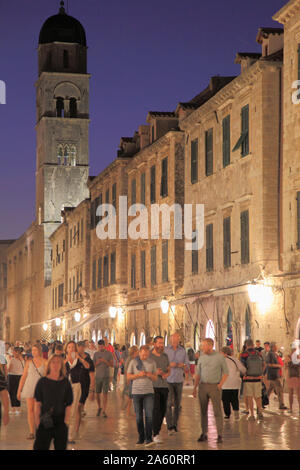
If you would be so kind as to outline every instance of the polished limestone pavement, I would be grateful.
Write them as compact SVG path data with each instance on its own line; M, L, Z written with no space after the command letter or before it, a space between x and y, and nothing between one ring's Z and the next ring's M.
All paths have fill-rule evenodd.
M213 413L209 406L209 423L208 442L198 444L197 439L201 432L198 400L192 398L192 386L184 386L181 415L179 421L178 432L174 435L168 436L165 423L161 432L163 443L154 445L146 449L161 450L282 450L300 450L300 419L297 401L294 396L294 412L291 414L286 411L278 411L278 402L274 396L271 397L270 404L264 412L264 421L250 420L242 413L239 420L235 420L233 414L228 422L224 420L223 444L217 444ZM136 449L137 434L134 414L129 418L121 408L122 403L120 389L117 390L109 393L109 403L107 411L108 418L96 417L97 408L95 402L87 402L86 409L86 415L83 419L79 438L74 445L69 445L69 450L132 450ZM0 450L31 450L33 442L26 439L28 432L25 404L22 404L22 415L11 416L9 426L1 426L0 435ZM288 404L288 397L285 393L285 403ZM241 410L245 409L241 400ZM140 445L139 450L144 448Z

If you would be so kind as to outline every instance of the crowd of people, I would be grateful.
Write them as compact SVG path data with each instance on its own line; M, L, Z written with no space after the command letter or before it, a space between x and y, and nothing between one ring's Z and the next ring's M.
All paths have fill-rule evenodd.
M293 344L290 353L284 359L275 342L266 341L262 348L260 341L246 340L239 356L235 358L232 347L226 346L217 352L212 338L205 338L201 343L199 352L190 347L182 345L179 333L174 333L170 338L170 344L165 346L163 337L147 338L146 344L140 347L111 345L106 338L99 340L96 345L93 341L70 341L63 345L59 340L49 345L44 341L38 341L34 344L6 343L6 355L0 359L0 393L3 425L9 424L9 414L20 414L21 402L26 400L27 416L29 432L28 439L33 440L34 450L48 450L53 440L55 450L63 450L78 439L81 420L85 413L85 404L88 398L97 404L96 417L108 418L107 409L109 392L119 389L122 394L122 406L129 417L134 408L138 435L137 446L148 446L162 442L161 431L165 419L169 437L177 433L181 407L183 385L191 379L193 384L193 396L199 400L202 432L197 442L208 440L208 403L212 404L217 432L217 443L223 442L223 422L231 418L232 410L235 420L240 418L240 397L244 398L245 408L242 412L246 414L249 420L255 420L254 401L256 405L258 421L264 419L264 409L269 403L269 398L273 391L277 395L279 410L293 411L293 399L296 392L300 411L300 357L297 343ZM285 404L283 390L286 385L289 392L289 409Z

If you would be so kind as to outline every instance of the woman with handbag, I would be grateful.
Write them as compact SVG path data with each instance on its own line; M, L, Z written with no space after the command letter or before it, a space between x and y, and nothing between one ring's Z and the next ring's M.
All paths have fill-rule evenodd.
M25 362L22 357L21 352L21 347L14 347L13 352L13 356L10 360L8 366L8 390L12 409L11 414L20 414L20 410L21 402L17 398L17 393L19 385L25 366Z
M36 343L32 348L32 359L29 359L26 361L24 371L19 384L17 395L17 398L20 402L22 398L26 399L27 405L27 416L30 433L27 439L34 439L35 432L34 411L34 393L36 385L38 381L44 374L46 367L47 362L42 356L42 349L40 344Z
M54 446L55 450L66 450L68 437L68 427L71 407L73 400L73 394L71 385L69 381L66 377L66 371L64 361L61 355L54 354L50 358L47 365L45 377L40 378L36 386L34 395L35 401L34 411L37 430L33 450L49 450L52 440L54 440Z

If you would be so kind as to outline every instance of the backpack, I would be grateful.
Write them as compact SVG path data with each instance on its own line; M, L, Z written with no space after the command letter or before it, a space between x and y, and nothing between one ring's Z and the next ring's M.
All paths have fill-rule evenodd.
M259 377L263 375L263 361L261 357L257 351L253 354L249 354L246 361L246 366L247 370L246 375L250 377Z
M187 352L188 358L188 359L190 362L194 362L195 360L195 353L193 349L191 347L190 350L189 348Z

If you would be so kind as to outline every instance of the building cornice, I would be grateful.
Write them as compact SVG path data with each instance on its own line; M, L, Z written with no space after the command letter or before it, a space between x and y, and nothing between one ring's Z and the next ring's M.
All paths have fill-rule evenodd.
M282 7L278 12L273 15L272 19L284 25L288 23L293 16L300 11L300 0L290 0L287 4Z
M237 77L218 92L205 103L186 117L179 121L181 130L189 130L197 124L201 124L201 120L206 121L209 115L217 109L222 108L227 104L232 104L238 93L243 92L250 91L253 85L254 80L256 79L258 75L268 68L273 67L277 69L282 67L282 62L275 61L259 60L254 63L249 69Z

